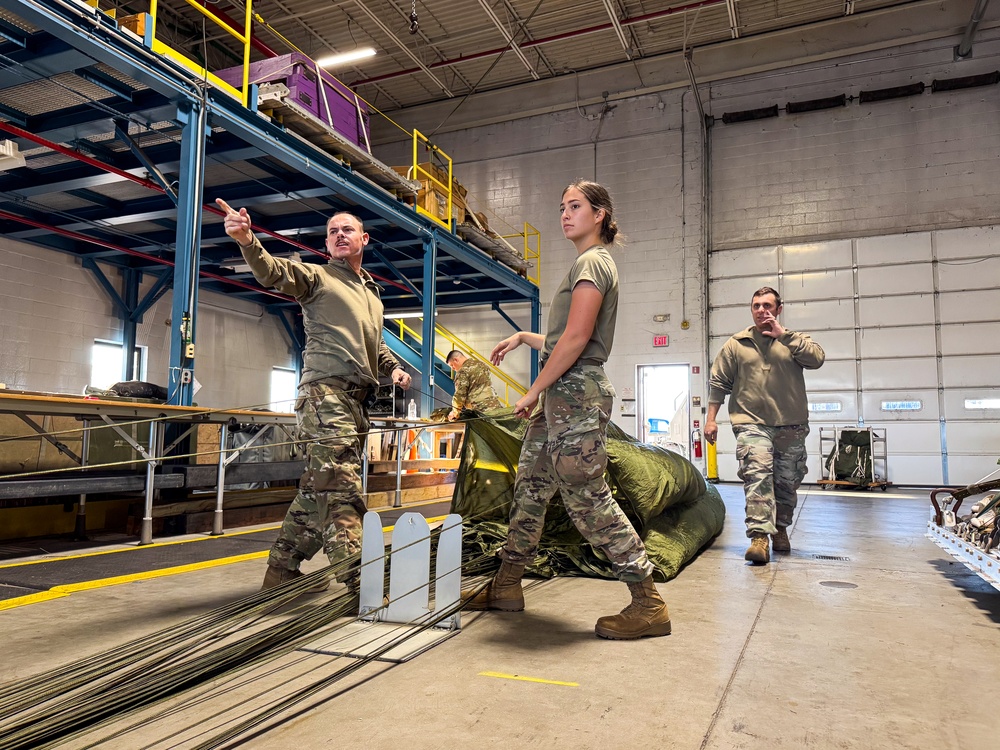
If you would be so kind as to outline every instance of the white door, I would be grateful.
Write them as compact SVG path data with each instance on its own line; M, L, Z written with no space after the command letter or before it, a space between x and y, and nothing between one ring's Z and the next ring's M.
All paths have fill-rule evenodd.
M637 404L638 435L641 441L672 450L690 459L690 446L691 426L689 409L690 399L690 366L686 364L648 364L637 366L638 399Z

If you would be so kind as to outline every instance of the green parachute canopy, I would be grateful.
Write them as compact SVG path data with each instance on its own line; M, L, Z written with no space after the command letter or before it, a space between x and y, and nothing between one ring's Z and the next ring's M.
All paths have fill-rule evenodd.
M656 580L670 580L676 573L722 530L725 516L724 503L715 487L706 483L700 472L686 458L667 450L638 442L611 423L608 430L607 450L609 461L606 477L614 498L643 538L649 557L657 569ZM464 411L463 418L468 418L451 511L461 514L469 531L466 535L467 554L494 554L507 538L509 513L518 461L527 422L505 411L482 414ZM609 560L586 542L573 525L557 493L548 506L538 557L528 570L540 576L570 575L614 578Z

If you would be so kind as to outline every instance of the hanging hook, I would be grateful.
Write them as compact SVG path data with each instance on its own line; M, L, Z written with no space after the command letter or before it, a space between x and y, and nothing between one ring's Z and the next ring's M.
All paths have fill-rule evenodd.
M409 26L409 34L414 35L418 33L419 29L419 25L416 4L416 0L412 0L411 5L411 12L409 16L410 25Z

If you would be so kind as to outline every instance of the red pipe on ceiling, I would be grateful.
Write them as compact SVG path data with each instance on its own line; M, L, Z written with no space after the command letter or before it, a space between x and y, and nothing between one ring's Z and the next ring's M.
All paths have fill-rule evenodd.
M683 5L620 20L621 26L630 26L687 11L709 6L724 4L727 0L699 0ZM593 33L613 29L614 25L610 22L523 42L518 45L522 50ZM427 68L432 69L451 66L460 63L501 54L507 50L509 46L489 50L427 64ZM372 84L399 77L421 72L421 67L403 70L353 82L349 86L357 86Z
M11 124L0 121L0 130L50 149L64 155L78 160L88 165L131 181L145 188L164 194L166 190L160 185L98 160L83 153L48 140ZM251 229L287 243L297 248L311 252L324 258L330 258L327 254L305 244L253 223ZM412 291L404 285L387 278L371 274L374 279L397 287L408 292ZM224 216L226 213L213 204L203 204L203 210L218 216ZM43 226L42 228L57 230L53 227ZM141 257L156 258L139 253ZM202 275L211 276L208 272L201 272ZM116 250L119 246L109 246Z
M42 229L79 241L84 242L120 252L156 263L173 267L177 265L172 261L118 245L86 235L46 224L0 210L0 219L5 219ZM199 275L235 286L281 299L285 301L296 301L291 297L257 287L247 283L199 269Z

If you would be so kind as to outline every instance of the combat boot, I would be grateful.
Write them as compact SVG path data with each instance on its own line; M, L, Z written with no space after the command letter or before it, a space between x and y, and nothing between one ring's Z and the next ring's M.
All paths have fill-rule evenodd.
M299 578L304 574L299 569L291 570L274 566L269 564L262 586L260 590L264 591L269 589ZM310 592L321 592L327 590L329 586L329 580L327 579L309 589Z
M787 553L791 551L790 543L786 527L781 527L779 526L776 533L771 536L771 544L773 551L778 552Z
M292 570L275 566L269 564L265 576L261 589L261 591L267 590L293 580L303 575L299 569Z
M466 608L473 610L496 610L514 612L523 611L525 606L521 581L525 567L524 565L517 565L503 561L493 580L477 595L466 604ZM472 596L472 591L463 591L460 598L465 601Z
M769 537L765 534L755 534L751 539L751 543L745 554L745 560L749 561L757 565L767 564L770 558L769 549Z
M657 591L651 575L641 582L626 582L632 596L632 602L617 615L600 617L595 626L596 635L603 638L621 640L636 639L644 637L665 636L671 634L671 624L667 606Z

